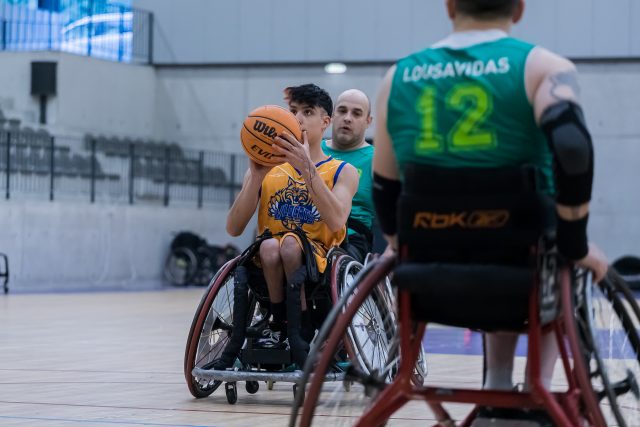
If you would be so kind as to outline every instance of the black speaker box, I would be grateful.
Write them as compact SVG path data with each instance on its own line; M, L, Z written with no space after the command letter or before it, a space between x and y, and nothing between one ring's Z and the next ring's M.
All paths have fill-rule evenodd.
M55 62L33 61L35 62L31 62L31 95L55 95L57 87L57 63Z

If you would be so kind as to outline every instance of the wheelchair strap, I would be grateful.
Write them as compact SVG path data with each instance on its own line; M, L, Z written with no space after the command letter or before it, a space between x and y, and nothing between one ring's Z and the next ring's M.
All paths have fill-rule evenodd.
M307 277L311 282L316 283L319 281L319 273L315 256L314 257L313 249L305 232L301 228L297 227L293 232L299 237L303 247L303 251L305 258L305 262L307 270Z

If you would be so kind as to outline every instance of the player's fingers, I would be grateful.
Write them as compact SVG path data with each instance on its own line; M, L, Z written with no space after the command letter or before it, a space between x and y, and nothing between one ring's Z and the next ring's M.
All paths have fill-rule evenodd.
M273 141L273 147L278 148L284 151L289 152L292 147L291 143L287 140L279 136L276 136Z
M296 145L300 144L300 141L299 141L291 134L285 131L283 131L279 136L289 142L290 144L295 146Z

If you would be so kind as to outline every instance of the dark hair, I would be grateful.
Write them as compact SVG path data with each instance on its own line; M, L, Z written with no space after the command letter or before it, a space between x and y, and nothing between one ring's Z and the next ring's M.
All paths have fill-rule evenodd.
M519 0L456 0L456 10L461 13L466 15L480 19L490 19L511 17L517 5Z
M284 90L287 102L294 102L311 107L319 106L325 110L327 114L331 117L333 109L333 104L330 96L328 92L314 84L309 83L304 85L288 87Z

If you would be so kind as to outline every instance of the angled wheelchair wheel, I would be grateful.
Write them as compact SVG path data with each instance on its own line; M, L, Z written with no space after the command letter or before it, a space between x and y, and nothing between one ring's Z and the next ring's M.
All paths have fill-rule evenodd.
M196 254L189 247L178 247L170 252L165 263L164 273L167 280L174 285L184 286L190 283L197 271L198 267L198 262Z
M187 340L184 363L184 374L189 390L194 397L199 398L207 397L220 386L221 381L211 381L192 376L192 371L195 367L207 369L218 359L230 337L232 326L234 291L234 281L233 272L237 262L237 258L228 262L216 273L204 294L194 316Z
M613 280L611 276L597 284L592 282L589 275L583 274L577 277L576 314L578 328L583 349L583 355L589 370L593 390L600 404L601 411L608 425L624 427L640 426L640 338L638 331L640 324L640 311L632 294L623 282Z
M395 339L397 335L396 300L389 278L385 277L374 289L372 293L357 311L347 331L345 343L346 349L352 360L358 362L358 368L364 372L368 372L388 370L391 376L397 367L397 355L399 342ZM339 279L337 283L340 288L335 297L335 302L351 287L364 266L357 261L348 256L339 261ZM426 356L421 348L412 379L416 385L422 385L427 373ZM369 258L367 264L374 260ZM391 361L387 357L394 357Z
M335 426L352 425L391 379L396 371L398 359L395 329L391 327L390 308L387 304L384 281L393 264L393 260L383 259L370 263L355 276L351 286L344 288L340 298L327 317L310 353L299 386L306 392L297 396L291 415L290 426L304 426L325 424ZM317 423L313 423L313 414L320 416ZM330 378L338 381L324 381Z

